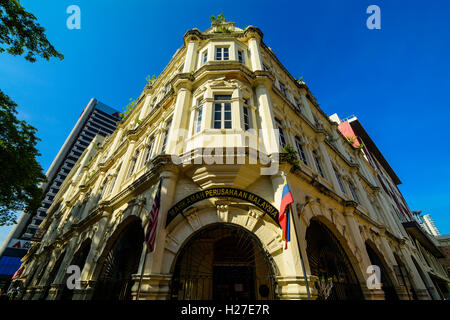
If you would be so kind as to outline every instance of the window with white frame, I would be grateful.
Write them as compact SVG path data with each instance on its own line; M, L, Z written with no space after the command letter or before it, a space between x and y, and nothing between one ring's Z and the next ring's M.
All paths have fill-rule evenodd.
M238 61L243 64L245 64L245 62L244 51L242 50L238 50Z
M304 149L303 142L300 137L296 136L295 140L300 160L306 165L308 165L306 155Z
M202 65L206 63L208 59L208 50L205 50L202 54Z
M201 131L202 117L203 109L202 102L202 98L198 98L200 99L197 99L197 108L195 114L196 114L195 118L194 129L194 133L198 133Z
M168 136L170 131L171 121L172 120L170 120L166 122L165 128L163 134L164 136L161 151L161 153L165 153L167 144Z
M286 140L284 134L282 122L277 118L275 118L276 125L278 130L279 130L279 142L282 148L283 147L286 145Z
M215 60L221 61L222 60L229 60L229 48L227 47L216 47L215 50Z
M245 131L249 130L252 126L251 125L251 111L248 103L248 99L244 99L243 108L243 117L244 127Z
M231 95L214 95L214 106L213 129L228 129L232 128L231 100Z
M320 157L317 151L318 150L314 150L313 152L313 156L316 167L317 170L322 177L325 178L325 175L322 166Z

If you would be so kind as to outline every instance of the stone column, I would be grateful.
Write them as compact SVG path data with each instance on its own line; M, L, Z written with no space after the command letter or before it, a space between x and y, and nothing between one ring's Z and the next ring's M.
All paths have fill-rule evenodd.
M367 277L366 271L368 266L371 265L370 259L365 248L365 243L361 235L358 224L354 215L355 207L349 206L344 208L344 216L347 227L348 225L348 230L346 230L350 236L350 237L353 242L355 249L354 255L357 260L355 265L353 265L353 268L361 268L360 270L364 278L362 279L358 278L361 288L365 297L371 299L373 294L376 296L378 292L372 292L368 289L366 283Z
M141 109L138 119L143 120L147 115L149 111L151 95L147 95L144 102L143 107Z
M104 248L106 239L104 237L105 228L110 218L110 213L104 212L101 218L97 223L97 229L92 239L91 247L81 274L81 290L76 290L74 293L73 300L88 300L92 298L94 291L96 280L94 272L96 271L96 268L101 268L98 260Z
M131 140L130 141L125 155L123 159L121 167L111 193L113 195L117 194L120 190L121 186L126 178L129 168L129 164L132 156L134 156L134 150L135 142L137 141L129 139Z
M170 298L170 289L169 285L171 280L172 275L166 273L163 269L163 262L165 250L165 241L167 236L166 225L167 213L173 202L178 174L176 167L168 167L162 171L160 175L162 186L161 184L160 208L157 227L154 251L146 254L145 259L141 259L141 264L138 269L140 273L145 262L144 272L140 292L140 299L145 300L149 299L156 300L165 300ZM135 281L132 291L133 299L136 299L140 274L132 276Z
M263 70L263 67L261 55L259 45L259 39L256 38L258 37L251 37L249 41L249 46L251 59L251 63L252 71L258 71Z
M197 52L198 46L197 42L198 42L197 38L193 37L191 37L188 41L186 53L184 66L183 69L183 73L189 73L193 71L194 71L197 59Z
M118 145L121 140L124 129L120 127L121 128L118 128L116 135L114 139L114 140L109 148L109 152L107 158L108 158L115 152Z
M317 138L318 142L318 146L323 160L323 164L326 176L328 182L331 182L332 186L333 186L334 190L337 194L341 194L341 190L338 183L333 167L330 157L324 144L325 137L323 134L319 134Z
M311 110L310 107L308 100L304 94L301 94L300 97L305 113L306 118L313 124L315 124L315 121Z
M275 127L274 118L271 101L268 90L264 84L259 84L256 89L256 95L258 103L258 108L259 114L261 121L261 143L262 141L264 151L269 155L273 153L278 153L280 150L279 142L275 134ZM263 151L260 146L260 151Z
M373 208L371 203L368 198L366 191L361 182L359 177L356 172L357 172L357 168L351 168L352 172L351 176L356 188L359 192L361 204L369 213L369 214L373 220L378 222L379 223L382 221Z
M171 128L168 137L167 136L166 154L177 154L181 152L179 144L183 142L187 137L187 129L190 105L191 101L192 94L190 89L185 82L185 84L181 84L179 88L176 88L177 92L176 102L173 114Z
M288 242L288 248L284 249L285 247L284 240L282 245L284 265L280 266L280 276L276 277L276 279L278 286L278 293L281 299L308 299L303 267L302 267L299 250L297 237L299 237L297 231L298 217L295 213L295 204L292 205L293 211L291 216L290 233L290 242ZM281 165L279 173L276 175L271 176L271 180L274 192L274 205L276 208L280 208L282 194L285 178L285 172L288 172L290 165ZM312 280L311 276L306 275L310 285L310 291L312 294L312 298L315 298L315 292L311 285ZM296 223L296 229L293 228L294 223ZM280 237L282 236L282 232L280 228Z

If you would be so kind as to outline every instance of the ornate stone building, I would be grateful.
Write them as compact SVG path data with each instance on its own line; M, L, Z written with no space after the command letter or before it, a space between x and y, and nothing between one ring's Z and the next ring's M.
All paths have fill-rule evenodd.
M345 299L430 299L411 259L411 243L392 214L374 170L358 148L353 147L318 105L305 83L294 79L262 40L264 34L252 25L243 30L228 22L201 32L195 28L184 35L184 43L157 79L145 87L134 108L111 136L105 139L97 137L85 151L61 187L41 227L46 230L41 242L35 244L23 260L24 299L307 299L309 290L312 298ZM286 249L277 219L283 185L286 180L293 195L291 239ZM149 253L144 249L144 233L159 181L161 185L161 202L154 250ZM381 268L382 288L369 289L366 283L368 267L374 263ZM70 290L66 287L67 267L75 264L81 268L80 289ZM394 271L400 263L415 294L414 298Z

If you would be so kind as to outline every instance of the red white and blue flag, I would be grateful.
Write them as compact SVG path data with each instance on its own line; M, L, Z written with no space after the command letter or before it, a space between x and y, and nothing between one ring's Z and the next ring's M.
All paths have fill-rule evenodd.
M285 249L287 249L287 244L290 240L290 204L294 202L293 199L292 194L290 190L286 181L285 182L283 188L280 208L279 219L279 223L283 231L283 238L285 241Z
M161 187L161 183L160 181L153 203L152 208L150 212L148 225L147 226L146 237L145 237L147 244L147 248L148 252L152 252L154 248L154 244L156 236L157 225L158 217L160 206L160 197Z

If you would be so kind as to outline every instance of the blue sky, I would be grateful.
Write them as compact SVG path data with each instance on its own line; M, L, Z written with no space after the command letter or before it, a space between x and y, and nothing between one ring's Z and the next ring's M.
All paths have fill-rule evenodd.
M196 27L203 31L210 26L209 16L223 12L227 20L234 21L238 27L257 26L263 31L265 43L272 48L280 60L295 78L302 75L324 111L330 115L336 112L343 118L355 113L403 182L400 188L411 208L431 214L442 234L450 233L449 170L450 142L447 114L450 88L450 21L448 17L450 1L343 1L220 1L169 1L109 0L81 1L21 0L22 5L36 16L54 46L66 56L64 60L39 61L32 64L19 57L0 54L0 87L19 104L19 116L37 128L41 141L38 146L41 153L40 162L46 171L91 96L113 107L120 109L140 94L146 82L145 76L160 73L183 42L182 37L187 30ZM376 3L381 9L381 30L366 29L366 7ZM66 8L74 3L81 8L81 30L69 30L66 26ZM0 242L5 238L10 228L3 226L0 230Z

